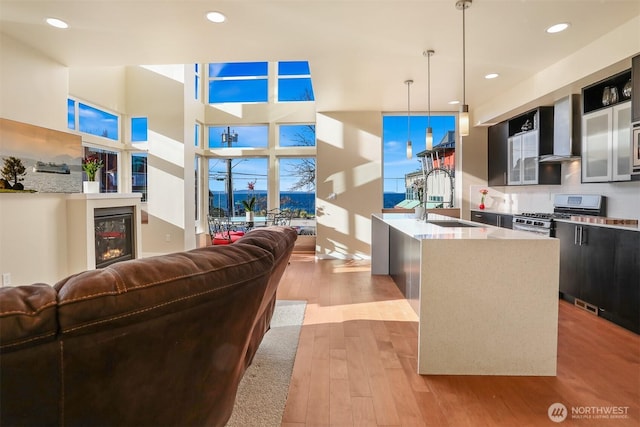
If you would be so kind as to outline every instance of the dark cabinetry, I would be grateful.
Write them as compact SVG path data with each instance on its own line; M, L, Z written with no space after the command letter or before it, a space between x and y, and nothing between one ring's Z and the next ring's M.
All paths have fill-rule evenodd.
M507 143L509 135L508 130L508 122L504 121L488 128L488 186L503 186L507 185L507 152L508 148Z
M583 110L583 114L587 114L604 108L608 108L620 102L628 101L631 97L625 95L625 87L632 79L631 70L629 69L593 84L583 88L582 90Z
M420 259L421 255L420 246L420 241L409 236L400 231L390 227L389 230L389 274L417 314L420 291Z
M556 226L556 236L560 241L560 275L559 280L561 297L573 302L577 298L599 315L637 333L640 333L640 298L638 277L640 273L640 262L638 254L640 250L640 232L563 222L557 221Z
M507 170L507 185L516 185L546 184L548 185L561 184L561 165L556 163L540 163L539 157L553 154L554 146L554 107L540 107L508 120L509 128Z
M604 313L605 317L614 322L637 333L640 333L640 232L617 230L616 235L614 264L613 293L611 300L612 307L610 313Z
M632 122L640 122L640 59L640 55L636 55L632 60Z
M472 221L495 226L512 229L513 223L513 217L512 215L489 212L473 210L471 210L471 219Z
M493 186L543 184L548 185L561 184L561 166L557 163L545 163L539 162L539 157L553 154L554 130L554 107L539 107L511 119L492 126L488 129L488 185Z

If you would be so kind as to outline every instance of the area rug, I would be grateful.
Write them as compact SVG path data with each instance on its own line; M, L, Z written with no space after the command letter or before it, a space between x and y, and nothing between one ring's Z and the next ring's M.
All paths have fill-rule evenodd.
M252 363L244 375L239 387L232 415L226 427L273 427L280 426L287 397L290 380L298 345L300 330L303 322L306 305L305 301L295 301L277 300L271 324L271 328L265 335Z

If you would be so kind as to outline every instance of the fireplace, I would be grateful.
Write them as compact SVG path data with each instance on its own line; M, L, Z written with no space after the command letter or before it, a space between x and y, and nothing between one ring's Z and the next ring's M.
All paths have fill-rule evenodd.
M95 264L96 268L102 268L114 263L135 258L134 214L134 206L121 206L123 207L101 208L96 208L94 212L95 246Z

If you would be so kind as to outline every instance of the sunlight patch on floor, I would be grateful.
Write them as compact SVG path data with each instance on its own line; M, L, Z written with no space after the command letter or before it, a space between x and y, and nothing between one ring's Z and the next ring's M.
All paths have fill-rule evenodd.
M343 305L324 306L317 304L308 304L305 315L304 325L313 325L331 323L340 323L348 321L362 320L383 321L418 322L418 316L411 308L406 300L392 300L377 302L358 303Z

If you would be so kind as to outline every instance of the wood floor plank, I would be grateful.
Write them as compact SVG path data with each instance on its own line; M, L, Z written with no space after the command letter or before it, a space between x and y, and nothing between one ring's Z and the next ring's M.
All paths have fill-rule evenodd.
M388 276L372 276L367 260L316 260L313 256L296 254L284 275L277 293L278 299L307 300L307 306L282 423L284 427L341 426L382 426L421 425L443 427L555 426L546 413L552 403L564 403L570 415L561 425L619 427L640 425L640 336L559 300L558 371L556 377L453 376L424 376L416 374L418 317ZM605 407L628 407L628 413L622 419L572 419L571 410L590 406Z
M314 358L313 361L310 378L312 386L309 391L309 403L307 407L306 418L307 425L329 425L330 421L330 361L328 357L326 358ZM327 337L320 337L325 339Z
M350 393L352 397L371 397L371 392L368 379L368 375L365 367L361 350L362 345L361 342L360 337L347 337L345 341L346 345L346 356Z
M352 404L354 427L377 427L378 425L376 421L372 398L368 397L352 397L351 400Z
M403 426L424 426L426 425L422 417L418 403L402 368L386 368L386 374L389 381L390 392L394 399L398 415Z
M353 412L351 402L351 397L349 391L349 384L347 379L332 379L330 382L330 426L349 426L353 425Z
M360 330L364 364L367 371L373 400L376 419L379 425L387 425L400 424L400 421L394 399L390 391L390 386L387 378L385 369L379 354L377 344L374 333L371 327L364 327ZM368 323L375 323L373 320Z
M299 342L290 382L286 406L283 415L283 421L290 423L304 423L306 419L309 392L311 387L311 373L314 335L312 326L302 326L299 338Z
M348 380L348 371L346 357L346 350L332 348L330 351L330 378L333 380Z

